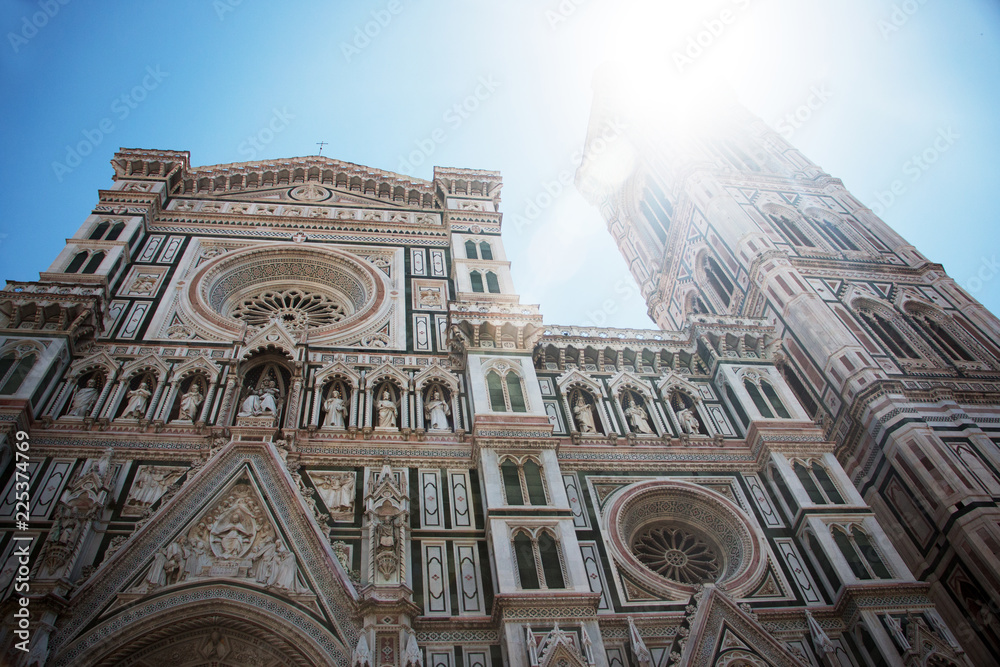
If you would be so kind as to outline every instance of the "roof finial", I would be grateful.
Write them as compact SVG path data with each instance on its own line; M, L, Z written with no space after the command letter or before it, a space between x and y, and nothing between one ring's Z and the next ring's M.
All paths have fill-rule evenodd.
M321 155L323 147L328 144L326 143L328 142L323 141L316 143L319 147L319 151L318 151L317 155Z

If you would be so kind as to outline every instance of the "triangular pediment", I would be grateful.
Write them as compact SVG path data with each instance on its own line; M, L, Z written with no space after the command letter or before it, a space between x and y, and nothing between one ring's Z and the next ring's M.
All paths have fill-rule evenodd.
M697 606L694 616L690 619L690 630L681 658L670 665L684 665L688 667L709 667L729 659L744 658L752 663L756 660L777 667L803 667L803 663L767 631L753 615L739 606L730 598L713 586L706 586L705 590L696 596Z
M347 658L360 633L354 617L357 594L294 481L282 463L278 451L271 443L235 441L222 449L171 498L115 552L109 556L71 598L70 610L53 639L53 653L70 663L92 653L108 627L120 626L132 618L171 614L174 605L201 599L240 608L244 604L271 615L276 628L289 624L309 636L313 650L325 651L332 663Z

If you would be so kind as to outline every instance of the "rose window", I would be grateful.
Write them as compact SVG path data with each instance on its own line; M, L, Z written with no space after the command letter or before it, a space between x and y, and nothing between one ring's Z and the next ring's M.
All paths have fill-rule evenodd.
M347 317L347 311L341 302L327 295L296 289L266 291L256 296L244 298L237 303L230 312L231 316L245 322L252 327L262 326L277 318L285 327L295 330L301 330L326 326L339 322Z
M653 526L637 534L632 542L632 550L638 560L654 572L670 580L688 584L714 582L720 574L720 559L714 548L702 538L682 528L663 526Z

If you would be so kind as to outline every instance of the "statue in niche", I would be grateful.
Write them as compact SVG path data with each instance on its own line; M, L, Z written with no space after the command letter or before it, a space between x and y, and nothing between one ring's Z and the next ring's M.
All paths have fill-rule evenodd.
M376 402L376 407L378 414L378 426L382 428L397 428L398 410L396 403L393 399L388 389L383 391L380 401Z
M694 413L693 408L685 408L678 412L677 415L681 429L685 434L692 435L700 433L700 423Z
M268 378L262 384L258 390L252 392L244 401L238 416L244 417L249 416L259 416L269 413L273 416L277 416L278 411L277 406L277 399L279 391L274 380Z
M197 381L193 381L188 391L181 396L180 408L178 418L182 420L194 421L198 413L198 409L204 401L204 395L202 394L200 385Z
M654 434L648 422L646 413L644 409L635 403L632 397L628 396L626 407L624 411L627 418L635 431L642 434Z
M326 411L324 426L338 428L344 428L348 414L346 403L339 390L334 388L329 396L324 402L323 406Z
M74 396L69 410L67 415L79 417L86 417L96 402L99 394L96 378L91 377L84 386L78 388Z
M586 403L582 395L578 393L575 404L573 407L573 412L577 422L578 428L581 433L597 433L591 406Z
M448 418L450 414L450 408L447 402L443 398L440 389L435 387L430 399L424 405L425 416L429 421L429 428L432 430L449 430L450 426Z
M140 419L144 417L148 404L149 399L152 393L149 389L147 381L143 380L137 388L129 392L127 397L128 403L121 417Z

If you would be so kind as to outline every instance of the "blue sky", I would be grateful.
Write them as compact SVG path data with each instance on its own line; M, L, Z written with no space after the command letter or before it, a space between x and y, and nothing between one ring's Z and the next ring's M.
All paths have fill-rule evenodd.
M691 39L714 26L717 31L683 76L724 78L742 101L848 188L994 312L1000 311L1000 239L993 199L1000 177L1000 128L996 112L1000 86L1000 3L988 0L814 0L711 0L697 3L656 0L506 0L271 2L260 0L179 0L127 3L8 0L0 4L3 150L0 166L6 204L0 212L0 279L31 280L45 270L112 180L111 157L120 146L190 151L193 165L310 155L325 140L324 155L429 179L434 165L502 170L505 245L523 301L540 304L548 323L651 327L644 306L598 213L570 188L545 201L561 171L576 169L573 157L585 138L594 69L610 59L637 64L655 86L658 68L673 67ZM814 109L800 112L799 128L781 120L812 101ZM78 161L66 149L82 142L93 149ZM716 21L726 9L732 19L720 28ZM912 160L926 151L933 164ZM887 206L894 181L900 194Z

